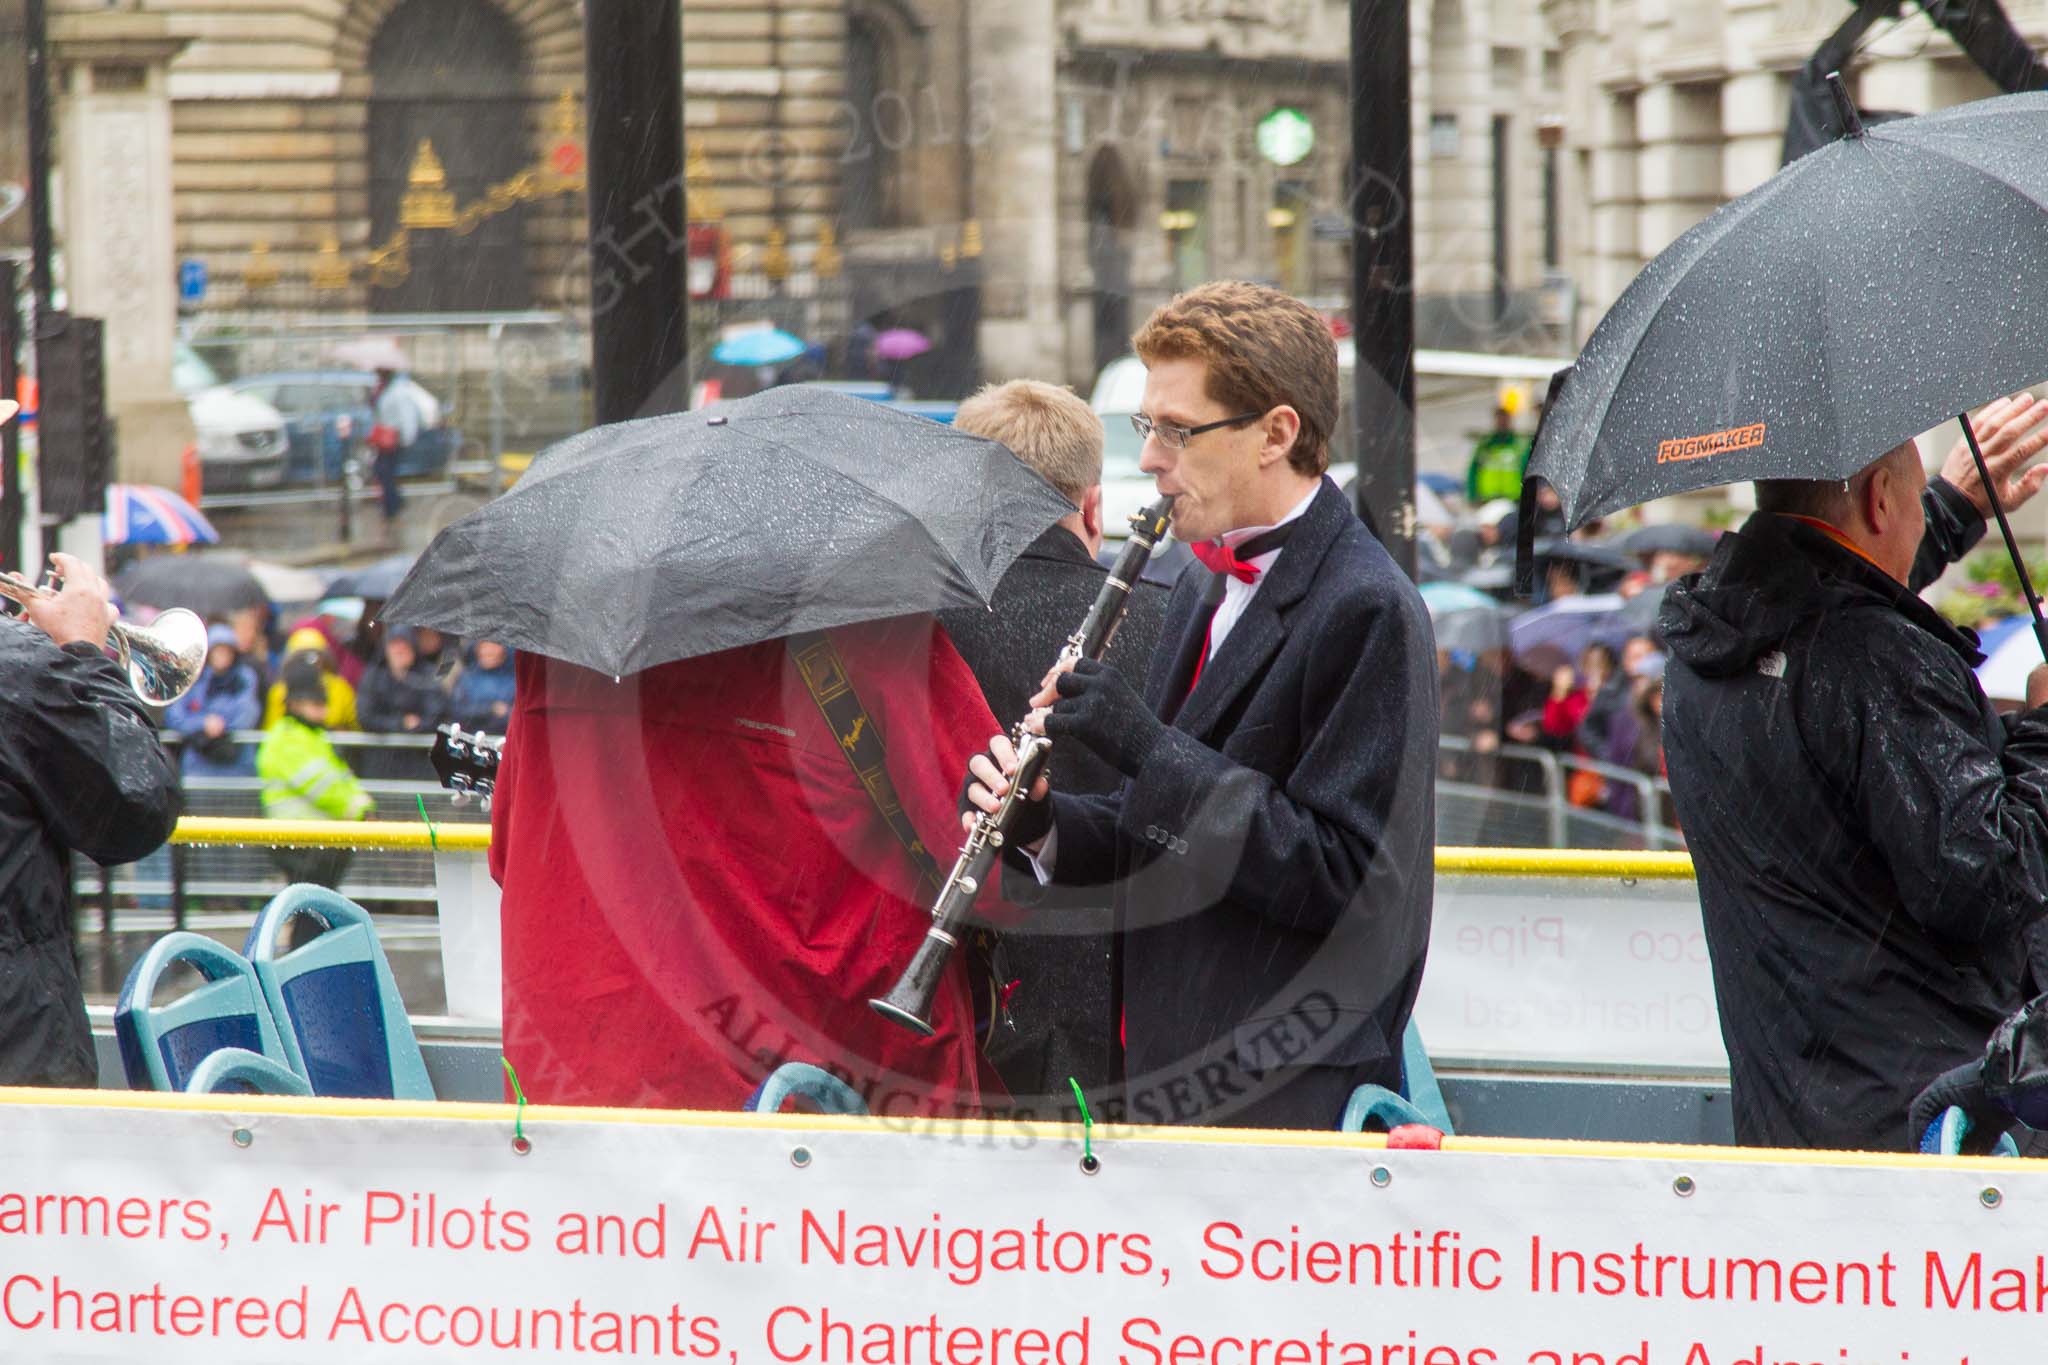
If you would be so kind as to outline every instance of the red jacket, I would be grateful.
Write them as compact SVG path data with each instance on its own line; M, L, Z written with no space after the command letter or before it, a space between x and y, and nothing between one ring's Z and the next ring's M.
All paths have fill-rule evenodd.
M957 953L932 1013L938 1034L927 1041L871 1012L865 1001L888 992L930 925L908 854L877 813L779 640L662 666L622 682L521 651L517 664L517 697L494 803L491 869L503 888L504 1048L533 1102L736 1110L780 1061L809 1061L850 1077L876 1113L972 1111L981 1099L964 964ZM833 641L873 722L884 737L891 780L916 830L945 870L962 841L955 806L966 763L998 730L976 683L943 631L925 616L834 630Z

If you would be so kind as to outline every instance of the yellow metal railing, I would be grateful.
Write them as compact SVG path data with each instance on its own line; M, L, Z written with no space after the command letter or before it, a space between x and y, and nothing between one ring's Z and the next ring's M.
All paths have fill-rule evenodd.
M490 826L482 823L435 824L377 821L349 822L272 820L250 818L186 817L180 820L171 842L184 845L399 850L484 851L490 846Z
M435 824L387 821L353 822L293 821L238 818L187 817L181 820L171 842L188 845L400 850L485 851L490 843L490 825L479 823ZM1687 853L1442 847L1435 854L1436 873L1448 876L1529 877L1639 880L1686 880L1695 876L1692 861Z

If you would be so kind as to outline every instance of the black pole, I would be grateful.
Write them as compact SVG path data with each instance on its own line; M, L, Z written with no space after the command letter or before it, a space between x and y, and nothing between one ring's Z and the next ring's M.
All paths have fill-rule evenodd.
M2042 603L2033 585L2015 536L2012 532L1996 486L1983 456L1969 414L1963 413L1958 419L1970 450L1985 492L2017 573L2018 579L2029 608L2032 627L2044 657L2048 659L2048 621L2044 621Z
M50 102L46 0L25 0L25 28L29 173L29 201L31 240L31 282L37 320L49 315L53 290L52 262L53 250L50 197Z
M1359 512L1411 577L1416 572L1413 535L1415 483L1412 140L1410 122L1408 5L1380 0L1351 0L1351 125L1350 206L1353 228L1353 309L1356 364L1354 380Z
M0 424L0 571L20 571L20 550L23 503L19 475L19 435L21 418ZM19 387L19 363L22 329L17 299L18 281L16 265L12 259L0 258L0 398L14 399Z
M681 410L687 406L687 249L682 128L682 7L673 0L585 0L587 165L592 261L592 345L595 418L601 424Z
M1854 102L1839 71L1827 73L1826 82L1845 137L1858 138L1863 137L1866 131Z

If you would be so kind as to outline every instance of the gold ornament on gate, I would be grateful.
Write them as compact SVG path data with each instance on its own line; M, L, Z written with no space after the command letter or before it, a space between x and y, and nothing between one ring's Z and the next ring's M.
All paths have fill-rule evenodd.
M768 230L762 263L762 272L771 282L779 284L786 280L792 271L784 230L779 227L772 227Z
M455 197L446 189L446 174L429 141L422 139L408 175L408 189L401 202L400 225L408 229L446 229L454 226L456 220Z
M818 231L818 240L814 261L814 272L821 279L837 278L842 269L842 255L836 243L836 230L831 222L822 223Z
M262 289L276 284L280 273L271 257L268 242L259 241L252 244L243 273L243 284L246 289Z
M350 264L341 257L338 241L330 235L322 244L310 272L310 282L316 290L338 290L347 288L351 280Z
M709 162L700 144L693 141L689 144L686 160L687 219L691 222L704 223L717 223L723 220L722 204L712 187L713 173Z
M981 225L977 219L970 219L964 224L959 250L959 257L966 260L977 259L982 255L984 247Z

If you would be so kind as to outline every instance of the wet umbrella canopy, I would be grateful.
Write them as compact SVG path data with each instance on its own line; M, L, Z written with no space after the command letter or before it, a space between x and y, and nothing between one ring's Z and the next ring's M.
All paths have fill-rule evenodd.
M1653 498L1742 480L1845 478L1910 437L2048 375L2048 95L2027 92L1864 129L1794 162L1757 189L1714 213L1653 260L1603 319L1554 398L1533 452L1528 473L1556 488L1569 526Z
M985 605L1002 574L1026 545L1075 507L1001 445L880 404L823 390L787 386L714 409L603 426L550 447L508 494L442 530L386 606L383 619L486 638L615 675L804 631L954 606Z

